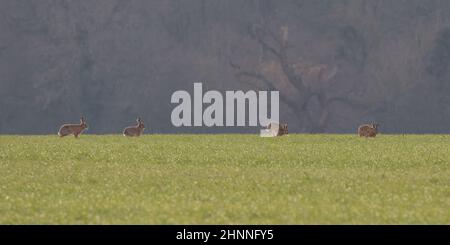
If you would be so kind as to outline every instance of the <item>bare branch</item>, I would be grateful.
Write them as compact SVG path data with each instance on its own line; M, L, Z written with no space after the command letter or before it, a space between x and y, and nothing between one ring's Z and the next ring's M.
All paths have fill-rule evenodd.
M287 54L287 40L282 39L284 38L287 39L287 28L282 26L282 32L283 36L281 40L274 32L273 32L267 28L263 28L259 26L254 26L253 29L249 28L249 34L258 41L259 44L263 46L263 48L267 50L279 59L281 67L284 73L288 79L290 83L300 91L306 91L306 87L302 80L301 76L297 75L291 65L288 61ZM270 45L265 39L266 36L268 36L274 40L278 44L279 48L278 49Z
M248 31L251 37L252 37L257 40L259 44L263 46L263 48L268 50L274 55L279 58L281 55L277 49L269 44L267 42L265 39L265 35L266 37L268 32L272 38L276 42L280 44L281 43L277 38L275 34L265 28L263 29L262 27L258 26L252 26L254 27L248 30Z
M240 65L234 63L230 59L229 64L235 71L235 76L239 78L243 77L247 77L255 79L261 81L272 90L275 90L275 87L272 82L263 75L261 73L254 71L242 70Z
M282 40L270 29L266 29L266 31L275 42L280 46L282 46Z
M330 73L325 76L324 80L327 81L334 77L337 73L338 71L338 67L336 66L334 66Z
M255 79L263 82L268 88L268 89L272 90L276 90L275 86L264 76L262 74L255 72L245 71L241 71L235 74L237 75L235 76L240 77L247 77Z
M236 70L240 70L241 69L239 65L235 64L234 64L230 59L229 64L232 68Z
M282 54L274 48L272 47L260 37L257 37L258 42L266 49L270 51L271 53L277 57L277 58L282 59Z
M272 82L259 72L241 70L240 66L235 64L231 61L230 62L230 66L234 68L237 72L235 75L239 78L245 77L254 79L263 82L267 89L272 90L278 90L274 85L274 83ZM299 111L303 106L304 108L304 103L296 103L298 102L292 100L285 96L281 96L280 99L287 105L292 109L295 111ZM244 82L248 84L255 85L246 80L241 80L239 81Z

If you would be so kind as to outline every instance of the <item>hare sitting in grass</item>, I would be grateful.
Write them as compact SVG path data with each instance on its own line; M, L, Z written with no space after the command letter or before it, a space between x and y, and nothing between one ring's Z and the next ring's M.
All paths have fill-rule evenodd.
M272 132L272 135L277 136L287 135L288 133L288 124L270 123L269 123L266 128Z
M62 137L72 134L77 138L84 130L88 128L88 125L87 125L85 120L84 117L81 117L80 122L80 124L66 124L62 125L58 132L58 134L61 138Z
M145 128L145 126L141 118L137 118L137 125L133 126L127 127L124 129L123 134L125 136L133 137L134 136L138 137L138 136L142 135Z
M375 123L370 123L372 124L364 124L360 126L359 125L358 131L358 135L361 137L376 137L376 136L378 133L378 128L379 124Z

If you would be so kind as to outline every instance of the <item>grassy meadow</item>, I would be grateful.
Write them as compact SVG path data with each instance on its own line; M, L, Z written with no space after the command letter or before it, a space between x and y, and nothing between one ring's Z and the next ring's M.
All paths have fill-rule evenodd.
M450 135L381 135L374 139L359 138L355 135L291 135L275 138L261 138L256 135L228 135L146 135L139 138L127 138L117 135L82 135L77 140L72 137L60 138L56 136L0 136L0 224L450 224Z

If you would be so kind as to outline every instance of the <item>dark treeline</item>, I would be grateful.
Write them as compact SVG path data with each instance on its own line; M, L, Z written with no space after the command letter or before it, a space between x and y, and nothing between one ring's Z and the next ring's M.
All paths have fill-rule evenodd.
M150 132L164 133L187 132L259 132L254 128L176 128L171 125L170 114L174 105L169 103L172 92L182 89L192 91L193 82L202 82L205 90L280 90L280 118L289 124L290 132L356 133L358 124L374 121L378 122L382 133L450 133L450 1L396 0L307 0L192 0L186 1L148 0L0 0L0 134L34 134L55 133L63 122L77 122L82 114L87 118L91 133L120 133L123 127L133 123L137 115L143 118Z

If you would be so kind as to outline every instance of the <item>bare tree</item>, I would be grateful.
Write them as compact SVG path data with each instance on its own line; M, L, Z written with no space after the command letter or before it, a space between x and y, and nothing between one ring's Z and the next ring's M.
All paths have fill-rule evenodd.
M235 75L241 82L250 83L253 85L265 87L272 90L279 90L281 94L280 98L282 102L293 110L300 120L301 127L302 131L316 132L324 132L328 124L332 112L331 109L333 105L340 103L354 109L358 109L363 106L356 101L351 99L349 95L361 89L353 84L336 84L337 80L335 78L339 71L336 65L317 64L305 61L298 57L295 62L290 60L289 53L289 30L287 26L281 26L278 34L266 27L254 26L249 31L250 36L260 45L274 57L271 61L262 63L255 69L247 69L231 61L230 66L235 70Z

